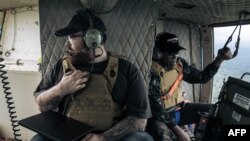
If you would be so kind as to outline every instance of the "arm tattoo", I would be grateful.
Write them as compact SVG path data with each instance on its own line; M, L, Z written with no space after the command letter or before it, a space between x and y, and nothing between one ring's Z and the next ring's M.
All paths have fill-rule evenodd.
M144 131L146 124L147 120L145 119L139 119L135 117L129 116L118 123L113 127L102 134L106 137L106 139L109 141L113 141L122 139L125 136L131 133L139 131Z
M42 111L54 110L57 109L58 106L61 100L60 96L55 96L57 97L54 97L51 101L45 102L42 108Z

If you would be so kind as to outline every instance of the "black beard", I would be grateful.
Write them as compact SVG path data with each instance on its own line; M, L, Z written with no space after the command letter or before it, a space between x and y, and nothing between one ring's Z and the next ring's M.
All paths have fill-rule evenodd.
M94 59L95 58L93 52L91 50L87 50L89 51L82 52L75 55L73 55L69 56L69 58L72 64L75 65L79 65L88 63Z

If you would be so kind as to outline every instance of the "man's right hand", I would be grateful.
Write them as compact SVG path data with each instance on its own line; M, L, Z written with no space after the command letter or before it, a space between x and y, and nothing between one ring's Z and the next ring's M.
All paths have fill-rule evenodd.
M89 77L89 72L85 71L75 70L74 71L70 71L64 74L63 77L59 83L60 84L58 84L63 93L63 95L67 95L72 94L77 91L85 87L86 87L86 82L88 81Z
M178 125L177 125L172 128L172 129L175 134L177 137L179 141L191 141L191 140L188 134L181 129Z

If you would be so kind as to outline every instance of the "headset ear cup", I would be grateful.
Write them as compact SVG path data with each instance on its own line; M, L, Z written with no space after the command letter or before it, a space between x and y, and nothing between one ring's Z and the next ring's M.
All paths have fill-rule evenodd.
M162 55L162 54L161 50L157 47L154 47L153 52L152 59L156 61L160 59L161 59Z
M90 28L86 30L84 34L83 33L84 38L83 38L87 47L90 48L95 48L99 47L102 42L103 38L102 32L99 29L95 28Z

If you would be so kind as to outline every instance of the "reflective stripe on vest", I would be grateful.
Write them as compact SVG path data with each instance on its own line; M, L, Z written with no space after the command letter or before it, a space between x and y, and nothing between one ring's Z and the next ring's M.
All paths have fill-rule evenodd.
M175 90L177 89L181 82L183 78L183 73L181 72L180 71L179 75L173 85L170 89L168 93L166 94L162 94L164 95L160 98L164 99L168 99L166 98L173 96Z
M92 74L88 82L87 86L83 89L74 94L74 99L68 103L66 111L66 115L74 119L81 121L94 127L94 130L105 130L109 129L112 125L116 123L115 118L121 115L122 109L118 104L113 101L111 94L113 87L117 77L118 71L118 58L110 56L108 64L103 74ZM70 62L67 61L63 61L64 71L68 69L65 67L73 67ZM68 64L64 66L65 62ZM71 68L69 69L75 69Z

